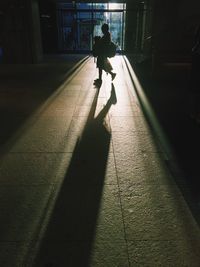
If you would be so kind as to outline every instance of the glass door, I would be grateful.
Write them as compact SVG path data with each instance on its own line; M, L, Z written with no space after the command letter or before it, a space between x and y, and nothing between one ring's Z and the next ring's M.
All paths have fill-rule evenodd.
M64 9L62 9L57 12L58 16L58 47L59 51L71 51L76 50L77 46L77 40L76 17L76 13L72 10L69 11Z
M92 12L77 12L77 37L78 35L77 43L77 47L79 51L88 51L91 49L92 31L93 27L92 26Z
M123 30L124 32L123 25L123 12L110 12L107 14L108 18L108 22L111 34L112 39L118 46L118 50L123 50L124 46L123 41Z
M83 51L88 52L92 50L93 39L95 35L102 36L101 27L103 23L108 23L110 30L112 39L118 46L118 50L124 50L124 39L125 17L125 10L126 6L125 4L105 3L81 3L71 4L71 6L66 7L66 4L62 4L60 3L57 11L58 17L58 34L59 50L62 51L79 52Z

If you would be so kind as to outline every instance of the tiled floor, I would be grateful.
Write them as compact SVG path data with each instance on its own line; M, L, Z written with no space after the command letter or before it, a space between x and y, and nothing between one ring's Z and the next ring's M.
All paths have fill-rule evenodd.
M35 87L22 91L30 102L20 101L19 90L10 89L10 94L1 88L1 96L9 96L0 102L0 109L15 110L5 118L5 128L1 137L2 143L0 171L0 266L5 267L41 267L112 267L159 266L196 267L200 266L200 233L199 228L165 164L165 152L156 135L151 130L144 116L123 60L120 56L111 60L117 75L112 85L110 77L104 74L102 86L98 89L92 84L98 73L92 58L88 61L62 84L47 94L45 90L48 86L48 81L42 85L38 82L39 89L35 92ZM25 92L33 97L28 98Z

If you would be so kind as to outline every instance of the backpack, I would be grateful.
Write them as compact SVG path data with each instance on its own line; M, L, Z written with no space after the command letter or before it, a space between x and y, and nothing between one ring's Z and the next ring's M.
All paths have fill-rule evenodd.
M95 35L94 40L92 51L93 56L95 57L99 56L101 48L100 50L100 41L101 37L100 36L96 36Z
M108 44L107 56L110 58L115 56L116 55L117 45L113 42L111 41L109 45Z

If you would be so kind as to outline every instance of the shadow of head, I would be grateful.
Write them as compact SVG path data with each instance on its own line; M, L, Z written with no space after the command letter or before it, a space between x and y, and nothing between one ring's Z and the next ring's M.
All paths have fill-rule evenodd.
M93 84L94 84L95 88L99 88L99 90L102 84L102 80L98 79L96 80L95 80Z

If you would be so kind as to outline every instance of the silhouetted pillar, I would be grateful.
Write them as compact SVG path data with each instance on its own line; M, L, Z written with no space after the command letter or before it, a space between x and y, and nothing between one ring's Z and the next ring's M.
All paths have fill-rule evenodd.
M126 32L125 49L127 53L131 53L138 54L136 53L144 54L151 53L151 48L152 48L151 44L152 26L153 0L145 0L141 2L134 1L130 2L127 2L126 23Z
M154 58L154 67L159 66L160 66L160 62L162 62L164 58L166 59L174 50L175 52L176 45L178 44L176 40L178 39L179 32L177 20L178 9L179 1L169 0L162 0L164 1L155 0L154 10L153 23L153 36ZM179 49L178 46L177 49Z
M40 31L40 27L39 12L37 0L8 0L0 3L0 20L1 24L0 37L2 58L3 63L35 63L41 60L42 56L42 52Z
M31 46L32 56L32 62L35 63L36 63L42 60L42 43L40 27L40 21L39 8L38 1L36 0L31 0L30 3L30 31Z
M137 36L136 35L137 15L137 11L136 6L134 2L127 2L126 9L127 9L126 14L126 24L125 41L125 52L128 53L133 53L135 52L136 40Z

